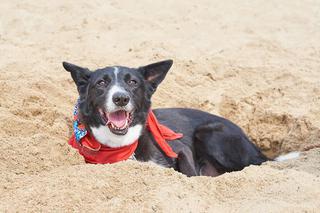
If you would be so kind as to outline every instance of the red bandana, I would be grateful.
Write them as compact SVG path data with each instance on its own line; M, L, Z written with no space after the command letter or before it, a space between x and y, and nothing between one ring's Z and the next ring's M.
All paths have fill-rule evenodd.
M113 163L129 159L134 153L136 149L138 144L138 140L133 143L129 145L117 148L113 148L100 144L88 131L85 136L81 138L80 142L77 141L74 133L68 143L74 148L78 149L79 152L84 158L87 163L100 164ZM176 133L170 129L163 125L159 123L153 112L150 109L147 119L146 126L149 130L153 136L155 140L164 153L169 157L173 158L177 158L177 155L168 144L165 140L176 140L184 136L180 133Z

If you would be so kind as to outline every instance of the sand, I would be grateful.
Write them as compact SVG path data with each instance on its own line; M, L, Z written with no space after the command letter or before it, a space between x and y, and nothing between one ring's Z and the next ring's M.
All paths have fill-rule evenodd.
M320 133L320 4L317 0L306 1L288 0L280 1L194 1L98 1L41 1L31 0L26 2L16 1L1 1L0 28L0 171L0 210L11 212L103 211L110 212L300 212L317 212L320 207ZM261 166L250 166L242 171L226 174L217 178L199 177L189 178L170 169L165 169L152 164L129 161L111 165L87 165L77 153L66 144L71 133L72 110L77 97L76 88L69 75L60 65L63 60L94 69L110 65L123 65L134 67L169 58L174 59L174 65L153 99L153 107L190 107L205 110L228 118L240 125L254 142L270 157L296 150L303 151L300 158L281 163L269 162Z

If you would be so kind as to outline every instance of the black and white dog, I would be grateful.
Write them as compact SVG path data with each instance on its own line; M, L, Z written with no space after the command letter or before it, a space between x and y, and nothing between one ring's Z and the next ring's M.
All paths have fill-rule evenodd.
M139 161L151 161L165 167L170 167L189 176L201 175L214 176L228 172L241 170L250 164L259 165L268 160L237 125L226 119L196 109L178 108L157 109L153 111L160 123L177 132L183 133L183 137L169 143L178 158L168 158L158 146L150 132L145 127L146 118L151 105L151 98L158 86L162 82L172 65L172 59L136 68L131 68L120 66L107 67L93 71L63 61L64 68L71 73L73 79L77 86L80 98L79 109L81 116L82 122L98 142L109 147L119 147L128 145L139 139L138 147L135 151L135 158Z

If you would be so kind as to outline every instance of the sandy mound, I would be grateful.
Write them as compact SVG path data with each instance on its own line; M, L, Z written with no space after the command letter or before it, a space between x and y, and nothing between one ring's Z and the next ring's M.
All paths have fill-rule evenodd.
M149 212L170 212L174 211L193 212L232 211L236 210L257 212L266 210L282 212L293 208L297 211L307 210L311 211L319 208L320 180L314 175L305 172L289 169L281 171L267 166L260 167L252 166L240 172L230 173L215 179L206 177L188 178L172 170L144 163L128 162L111 165L79 165L68 167L61 167L38 175L34 175L17 178L2 196L0 204L4 209L14 209L20 211L59 211L64 210L69 211L74 210L87 212L91 210L99 211L104 210L119 212L133 211L138 212L144 211Z
M251 212L262 211L316 211L320 206L320 149L311 149L320 145L320 26L320 7L317 1L258 1L236 2L204 1L113 1L43 2L33 0L26 3L19 1L7 1L0 4L0 43L1 52L0 63L0 170L0 209L12 211L103 210L118 212L143 210L164 212L173 211L207 212L215 210ZM139 66L167 58L175 59L174 67L154 97L154 107L189 107L198 108L227 117L240 125L257 145L270 157L293 150L308 150L301 158L283 163L270 162L260 167L250 167L240 172L227 174L217 178L196 177L188 178L171 170L151 165L128 161L113 165L85 165L79 155L65 143L71 133L72 108L77 97L76 89L68 73L62 70L61 62L65 60L94 69L102 66L115 65Z

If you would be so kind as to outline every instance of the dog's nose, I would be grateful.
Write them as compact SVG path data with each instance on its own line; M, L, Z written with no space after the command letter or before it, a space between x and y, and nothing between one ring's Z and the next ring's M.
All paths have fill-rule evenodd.
M130 98L127 94L119 92L118 92L114 94L112 98L113 101L115 105L120 106L125 106L129 103L130 99Z

